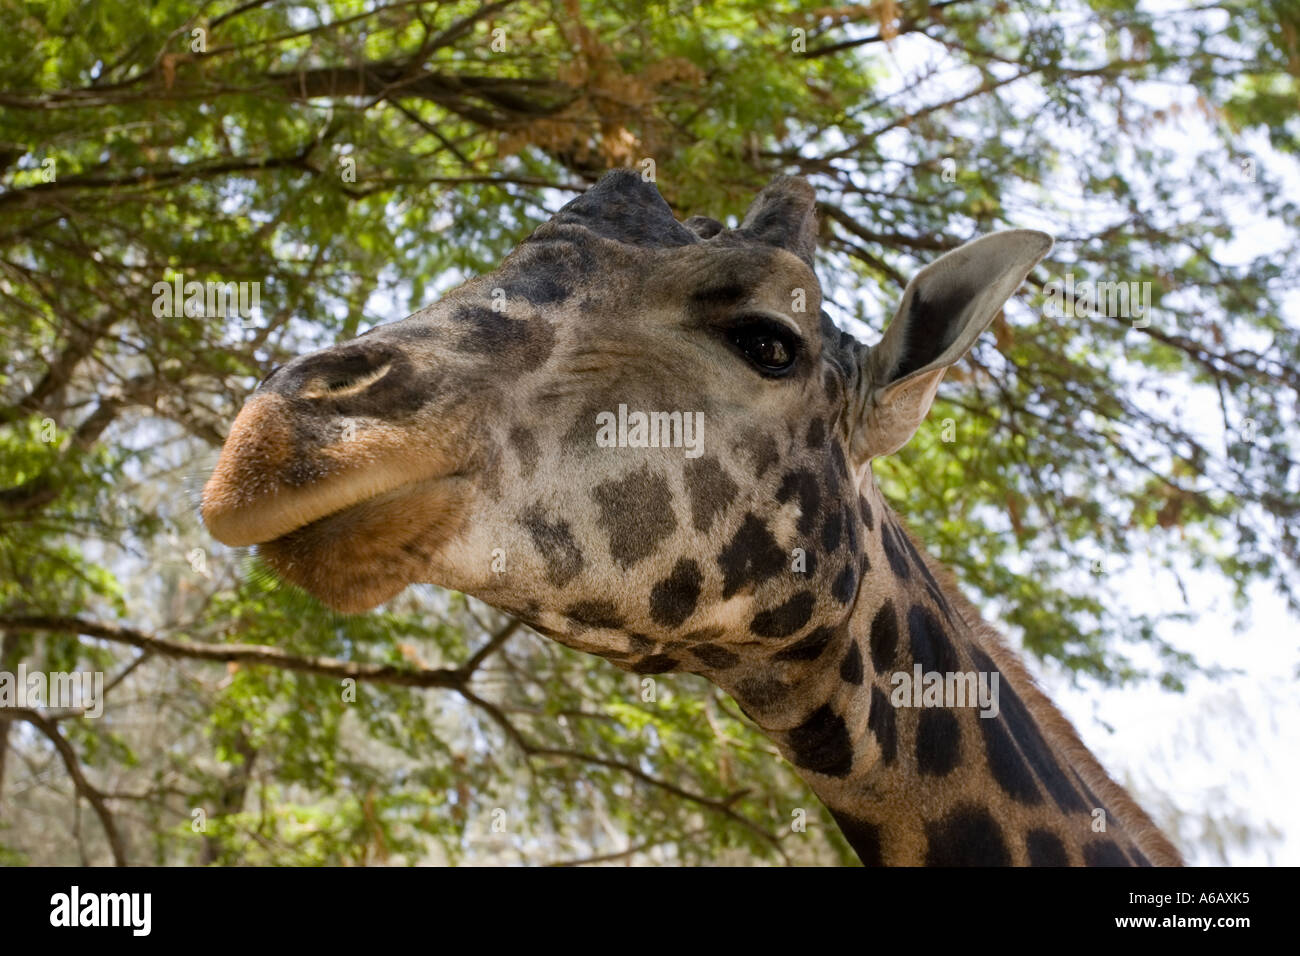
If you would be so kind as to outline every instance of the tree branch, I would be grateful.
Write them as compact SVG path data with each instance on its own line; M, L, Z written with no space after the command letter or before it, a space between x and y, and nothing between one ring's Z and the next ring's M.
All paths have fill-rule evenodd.
M59 730L56 723L37 711L25 708L14 708L7 711L8 715L31 724L43 733L53 744L60 756L77 792L89 802L97 815L105 832L116 866L128 866L125 845L114 818L105 801L104 795L87 780L82 771L76 752Z
M266 645L224 644L199 644L156 637L130 628L68 616L17 615L0 617L0 627L18 630L62 631L130 645L163 657L274 666L285 670L403 686L459 688L468 680L468 672L462 668L423 668L354 662L328 657L301 657Z

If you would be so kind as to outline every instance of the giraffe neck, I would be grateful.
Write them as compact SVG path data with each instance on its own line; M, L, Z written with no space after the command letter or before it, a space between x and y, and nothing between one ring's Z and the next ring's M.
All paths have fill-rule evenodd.
M1009 650L920 551L871 486L863 497L858 526L865 542L861 591L845 624L812 661L790 661L774 675L741 677L729 689L829 808L849 843L866 865L1144 865L1180 862L1178 855L1142 811L1107 774Z

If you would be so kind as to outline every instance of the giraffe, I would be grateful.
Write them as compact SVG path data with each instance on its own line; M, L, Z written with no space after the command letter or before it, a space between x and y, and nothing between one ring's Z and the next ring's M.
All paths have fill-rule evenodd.
M490 274L473 279L420 312L273 369L239 412L202 496L201 515L212 536L230 546L252 546L279 575L341 612L364 612L419 581L459 590L517 616L545 636L637 674L695 672L729 693L824 802L855 852L866 865L1178 865L1179 853L1091 754L1002 639L912 536L877 488L871 462L902 447L923 422L946 370L961 358L1052 245L1044 233L1013 229L979 238L943 255L913 276L881 341L872 348L839 331L823 309L814 264L817 234L814 190L803 178L780 176L761 191L736 229L701 215L678 221L654 184L631 170L614 170L540 226ZM996 709L953 698L967 674L996 691ZM922 677L926 693L897 696L902 674Z

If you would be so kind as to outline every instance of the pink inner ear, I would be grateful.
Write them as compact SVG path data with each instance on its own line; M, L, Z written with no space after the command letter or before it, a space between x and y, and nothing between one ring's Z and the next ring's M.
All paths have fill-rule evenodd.
M928 414L947 367L941 366L933 370L873 391L873 396L868 400L865 415L854 430L851 446L852 457L857 462L894 453L905 445L915 433Z

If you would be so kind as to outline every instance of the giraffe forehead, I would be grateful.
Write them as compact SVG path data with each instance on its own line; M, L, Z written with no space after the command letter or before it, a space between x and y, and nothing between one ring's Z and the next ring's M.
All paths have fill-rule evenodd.
M603 328L615 331L644 327L646 318L667 307L705 317L715 309L761 308L780 312L792 318L810 340L826 336L838 347L839 334L820 311L821 289L814 272L794 254L729 232L689 245L667 248L641 248L598 235L583 227L569 225L536 234L514 250L497 271L470 284L475 297L499 311L511 311L511 303L522 302L535 307L543 317L556 318L588 335Z

